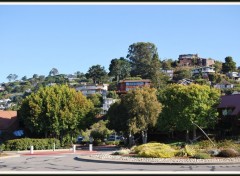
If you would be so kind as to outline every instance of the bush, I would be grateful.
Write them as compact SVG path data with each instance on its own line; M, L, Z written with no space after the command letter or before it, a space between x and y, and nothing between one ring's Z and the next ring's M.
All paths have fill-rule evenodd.
M196 144L200 147L198 148L206 149L214 147L213 146L213 144L208 140L204 140L199 142Z
M120 141L106 141L105 144L108 145L119 145Z
M28 150L30 150L30 146L32 146L37 150L49 149L53 149L53 144L55 141L55 148L60 148L60 141L57 139L50 138L42 139L38 139L22 138L23 139L19 139L9 140L4 143L5 145L5 150L8 151Z
M188 145L185 145L184 149L185 147L185 152L186 152L188 156L194 156L196 154L196 150Z
M239 154L236 150L232 149L223 149L225 150L221 150L218 156L223 157L235 157L239 156Z
M147 143L149 144L144 144L133 148L134 152L138 154L138 156L143 157L161 158L169 158L174 157L177 152L175 149L171 148L171 146L165 144L159 143Z
M130 153L132 151L129 149L122 149L118 151L116 151L112 154L114 155L126 155Z
M200 159L210 159L211 157L209 154L205 153L198 153L194 155L193 158Z

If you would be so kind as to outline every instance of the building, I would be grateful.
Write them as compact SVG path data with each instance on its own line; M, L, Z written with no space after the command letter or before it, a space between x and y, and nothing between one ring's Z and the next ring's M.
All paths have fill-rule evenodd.
M215 73L214 67L204 66L206 67L200 67L192 69L192 74L193 76L197 74L201 74L200 73L204 76L206 76L210 73Z
M174 70L167 70L161 69L162 72L166 75L170 77L171 80L173 78Z
M232 84L229 82L225 80L224 80L219 83L215 85L214 84L214 88L223 89L227 89L235 87L234 86L234 84Z
M201 58L197 55L199 54L183 54L178 56L180 57L178 58L179 62L179 66L211 66L216 62L212 59Z
M108 84L86 84L86 83L82 85L81 86L76 88L77 91L80 91L84 94L82 95L88 96L93 94L98 93L104 96L108 95L107 94L108 88Z
M125 93L129 91L130 90L136 89L138 87L146 87L144 86L150 87L151 81L148 79L144 79L140 80L122 80L118 83L117 90L118 88L117 93Z
M102 110L103 110L102 114L106 114L106 113L112 104L116 102L118 100L116 99L110 98L106 98L104 99L103 100L103 105Z
M239 81L240 79L240 73L236 72L230 72L226 74L228 77L237 81Z
M0 109L0 135L3 132L12 132L18 129L19 128L19 124L17 116L17 111L1 111Z
M233 95L226 95L221 97L220 103L217 108L218 109L219 117L217 128L217 131L219 131L219 135L222 137L229 136L235 136L240 134L240 94L237 94Z

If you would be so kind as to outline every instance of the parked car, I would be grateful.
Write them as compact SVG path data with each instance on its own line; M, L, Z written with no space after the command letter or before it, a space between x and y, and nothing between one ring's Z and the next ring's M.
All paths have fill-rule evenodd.
M82 136L78 136L77 141L77 143L81 144L84 139Z

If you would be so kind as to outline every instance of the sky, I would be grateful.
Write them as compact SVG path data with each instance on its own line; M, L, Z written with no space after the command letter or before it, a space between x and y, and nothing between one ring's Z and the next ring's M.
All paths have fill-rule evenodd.
M238 66L240 66L240 4L234 5L227 4L223 5L178 5L148 4L144 5L134 4L130 5L126 4L116 5L111 4L93 5L79 4L69 5L62 5L58 4L50 5L36 5L0 4L0 83L9 81L5 78L10 74L17 74L19 79L26 75L29 79L35 74L47 76L52 68L57 68L60 74L73 74L77 71L86 73L91 66L99 64L104 67L107 73L111 60L115 58L126 57L128 53L128 48L131 44L139 42L150 42L156 45L160 59L170 59L177 60L180 54L197 54L203 58L210 58L224 62L225 57L231 56Z

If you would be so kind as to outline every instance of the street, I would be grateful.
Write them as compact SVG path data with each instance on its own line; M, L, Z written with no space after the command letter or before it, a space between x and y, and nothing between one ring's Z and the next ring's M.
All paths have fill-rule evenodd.
M206 172L206 171L215 173L222 171L226 171L230 173L232 172L236 172L240 173L240 164L236 164L226 165L222 164L216 165L154 165L132 164L126 164L106 163L86 161L81 161L81 156L78 154L61 154L57 155L43 155L23 156L12 158L0 159L0 172L11 171L11 172L18 171L31 172L35 173L49 171L56 171L53 173L60 172L74 172L72 173L91 172L95 173L102 172L117 172L122 173L141 172L139 173L147 172L151 173L152 172L174 172L172 173L181 172L185 172L183 173L192 172L190 173Z

